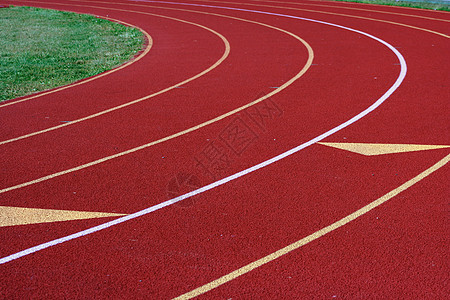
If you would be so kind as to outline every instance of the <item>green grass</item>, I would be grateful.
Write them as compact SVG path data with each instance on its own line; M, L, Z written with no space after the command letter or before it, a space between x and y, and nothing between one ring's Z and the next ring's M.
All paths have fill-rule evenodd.
M365 3L384 5L398 6L415 8L428 9L446 11L450 11L450 3L447 1L437 1L439 0L433 1L406 1L386 0L333 0L336 1L348 2Z
M143 33L137 29L87 15L27 7L11 7L9 8L0 8L0 101L11 99L71 83L81 79L95 75L120 65L129 60L142 49L145 39Z

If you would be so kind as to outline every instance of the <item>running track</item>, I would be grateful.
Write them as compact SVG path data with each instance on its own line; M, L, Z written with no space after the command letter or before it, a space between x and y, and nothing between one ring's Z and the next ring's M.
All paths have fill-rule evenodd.
M1 279L0 292L1 298L142 298L161 299L198 296L205 299L384 298L444 299L448 297L448 149L442 149L375 156L365 156L320 145L315 142L449 145L448 125L450 13L321 1L105 1L52 0L48 1L1 1L6 4L42 7L97 15L131 24L148 33L146 49L134 62L112 73L66 88L0 103L0 206L119 213L126 217L107 218L0 227Z

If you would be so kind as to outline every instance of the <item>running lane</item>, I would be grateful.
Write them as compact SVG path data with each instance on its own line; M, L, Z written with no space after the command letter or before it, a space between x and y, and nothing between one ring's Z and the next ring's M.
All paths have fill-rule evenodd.
M445 150L367 157L318 145L314 145L274 164L180 203L103 231L29 255L3 265L2 291L9 295L101 297L151 297L164 299L180 295L201 286L288 245L340 219L393 190L440 160L449 152ZM314 62L306 74L283 91L269 98L273 114L255 123L257 112L267 112L260 106L162 144L95 167L1 194L2 200L9 205L25 200L30 207L126 212L130 213L163 201L175 192L172 183L177 174L185 173L196 176L198 184L203 185L251 166L300 144L347 120L369 106L390 87L400 74L399 60L388 48L365 36L321 24L267 15L221 9L142 3L126 6L189 19L192 13L150 8L156 6L199 10L262 22L287 30L305 39L314 50ZM261 298L315 296L370 297L444 295L446 245L445 232L445 180L448 169L443 167L386 204L298 250L204 294L205 298ZM431 33L400 26L393 32L392 24L319 13L281 10L282 13L325 20L358 29L379 37L398 48L408 62L408 74L401 86L381 107L353 125L327 138L328 142L361 142L449 144L447 136L439 133L449 125L443 112L446 108L445 79L439 76L449 40ZM301 44L278 32L275 47L265 47L257 58L261 78L276 74L281 83L294 75L306 61L307 52ZM70 222L1 228L1 233L10 240L3 248L4 255L92 226L101 221L75 221ZM227 80L211 87L211 93L228 101L215 101L208 97L197 97L213 107L211 113L217 114L253 100L261 91L267 93L278 85L253 85L250 78L242 75L235 86ZM206 172L198 162L212 145L231 143L227 137L236 124L246 124L248 147L226 151L227 165L216 173ZM241 50L246 63L226 65L228 69L220 69L217 80L245 72L250 56ZM268 28L257 34L240 32L241 40L232 41L232 34L224 34L236 48L246 49L244 41L270 33ZM284 70L278 74L271 64L265 69L267 57L285 57ZM220 18L203 16L196 19L208 26L216 25ZM186 107L177 102L181 109L177 112L182 120ZM243 29L256 30L257 26L247 24ZM422 42L419 46L412 37L420 37ZM197 103L197 112L206 109Z

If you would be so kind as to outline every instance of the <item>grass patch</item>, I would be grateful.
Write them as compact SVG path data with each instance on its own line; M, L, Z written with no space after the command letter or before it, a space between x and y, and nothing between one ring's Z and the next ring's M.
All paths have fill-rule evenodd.
M398 6L405 7L417 8L426 9L446 11L450 11L450 5L449 1L438 0L432 1L407 1L385 0L335 0L333 1L349 2L362 3L366 3L384 5Z
M89 15L28 7L12 7L8 8L0 8L0 101L11 99L68 84L84 78L98 74L120 65L129 60L142 49L145 39L143 33L137 29L129 27Z

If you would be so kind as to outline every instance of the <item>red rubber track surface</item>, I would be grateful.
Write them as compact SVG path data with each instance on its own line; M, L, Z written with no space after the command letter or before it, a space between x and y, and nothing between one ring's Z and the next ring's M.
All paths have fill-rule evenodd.
M166 142L65 175L0 194L0 205L52 209L133 213L178 195L172 186L178 174L189 174L198 188L257 164L307 141L344 122L367 108L388 90L400 74L399 61L392 51L378 42L360 34L314 22L225 9L136 1L86 1L48 0L42 1L4 1L0 4L33 6L106 16L138 26L152 35L153 45L149 53L138 62L102 78L41 97L0 108L0 142L77 119L157 92L198 74L219 60L225 51L223 40L205 28L162 17L166 16L202 25L224 35L232 48L227 58L209 73L171 91L93 119L0 146L0 190L97 160L185 130L246 104L284 84L304 67L308 58L307 47L288 34L257 24L214 15L220 14L263 23L286 30L304 39L314 51L313 66L289 87L265 101L276 110L263 124L249 118L262 104ZM45 249L1 265L0 294L2 298L139 298L166 299L179 296L282 248L350 214L403 184L448 155L447 149L368 157L315 144L274 164L179 203L107 229ZM448 297L448 166L443 167L386 203L342 227L286 255L200 296L206 299L387 298L443 299ZM401 52L409 68L403 84L374 112L323 141L338 142L449 145L449 39L419 28L450 35L450 13L324 1L232 1L220 2L188 0L192 4L205 4L266 11L329 22L366 32L388 42ZM1 257L95 226L111 219L95 219L0 228ZM225 133L236 121L246 125L252 141L237 153L227 149L227 167L213 174L205 172L196 162L212 145L223 145ZM355 16L405 24L416 28L349 16ZM370 12L345 8L374 9Z

